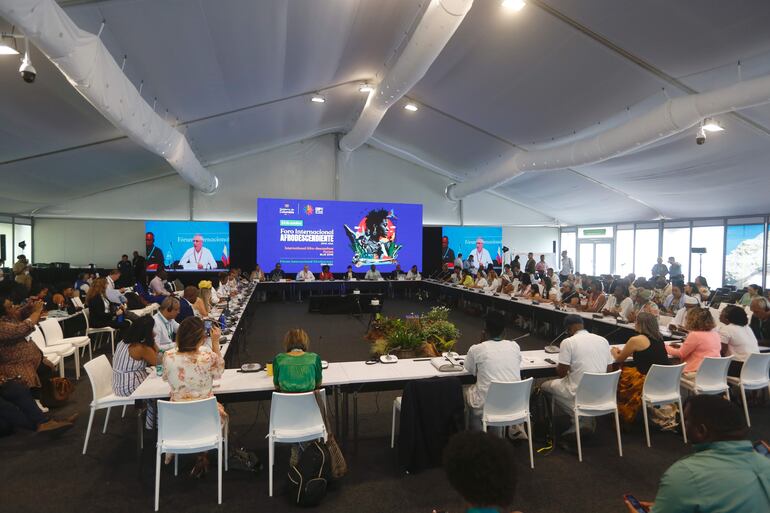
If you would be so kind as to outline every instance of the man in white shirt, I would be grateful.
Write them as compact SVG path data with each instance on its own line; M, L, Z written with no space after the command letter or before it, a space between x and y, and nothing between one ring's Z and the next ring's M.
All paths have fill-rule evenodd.
M492 259L488 250L484 246L484 242L482 238L477 238L476 243L476 248L472 251L471 256L473 256L473 259L476 264L477 268L482 269L487 269L487 266L493 263Z
M750 354L759 352L758 340L749 326L749 321L746 312L743 307L736 305L728 305L721 311L719 320L721 324L717 329L720 335L724 355L732 355L733 359L731 366L729 375L736 377L740 376L740 369Z
M574 401L578 386L584 373L602 373L609 372L613 363L608 341L603 337L590 333L584 329L583 320L579 315L572 314L565 316L564 323L565 330L569 336L561 343L558 357L557 374L559 378L545 382L541 387L542 391L550 395L555 404L567 412L572 412L574 408ZM575 430L574 425L566 433L571 433ZM594 426L594 422L588 421L589 426Z
M560 281L563 282L574 272L574 267L572 259L567 256L567 252L565 249L561 254L561 266L559 274Z
M676 329L682 329L685 327L687 314L688 310L694 308L698 307L700 303L695 297L689 296L685 296L684 307L678 310L675 316L670 325Z
M180 310L180 303L178 299L174 297L167 297L161 304L158 312L153 316L154 322L153 332L155 341L159 348L165 350L171 349L175 347L175 335L180 325L175 320Z
M406 275L406 280L421 280L421 276L416 265L413 265Z
M458 253L457 256L454 261L454 269L458 269L458 267L461 271L463 268L463 264L462 253Z
M107 285L106 286L105 294L108 300L112 303L118 304L118 305L126 303L126 298L123 294L125 288L116 289L115 283L120 279L120 271L113 269L106 278Z
M183 255L179 262L182 267L187 270L217 269L217 263L209 249L203 247L203 236L197 233L193 238L193 247L188 249Z
M461 267L456 266L450 278L451 283L456 284L461 283L462 281L462 271Z
M471 374L476 376L476 383L466 389L465 397L471 414L471 429L481 430L481 418L486 397L491 381L505 382L520 381L521 353L519 345L514 341L502 339L505 326L505 319L503 314L493 310L486 316L485 329L488 339L469 348L464 364L465 369Z
M169 296L170 292L165 288L165 285L167 277L167 273L163 269L159 269L154 278L150 282L149 287L151 295L160 296Z
M366 272L365 276L365 280L375 281L383 279L381 273L377 270L375 265L373 263L370 267L370 270Z
M555 273L553 268L548 268L546 272L546 277L548 277L551 281L552 285L556 287L559 287L560 283L560 279L558 275L556 274Z
M309 265L304 265L302 270L296 275L296 281L314 281L315 277L313 273L309 270Z

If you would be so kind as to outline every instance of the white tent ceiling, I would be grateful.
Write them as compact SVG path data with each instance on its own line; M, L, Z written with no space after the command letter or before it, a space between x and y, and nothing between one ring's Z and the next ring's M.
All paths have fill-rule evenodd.
M519 14L502 10L498 0L478 0L428 73L407 96L423 106L416 114L391 108L374 135L377 148L396 148L429 163L452 180L466 180L508 155L596 132L690 90L706 91L770 72L770 2L763 0L650 0L643 2L632 0L532 0ZM349 130L366 98L356 90L359 80L376 80L396 57L425 4L417 0L165 0L76 0L59 2L81 28L95 33L106 19L102 40L119 64L126 54L125 74L137 85L143 81L143 97L176 120L204 165L321 134ZM644 220L658 216L697 217L769 212L770 105L720 117L727 131L710 137L706 145L696 147L692 130L633 154L592 166L522 176L497 189L498 193L567 223ZM30 87L17 77L18 58L0 56L0 143L0 212L26 213L40 207L174 172L165 162L128 140L97 113L37 51L32 52L39 79ZM324 105L310 104L307 93L322 90L327 99Z

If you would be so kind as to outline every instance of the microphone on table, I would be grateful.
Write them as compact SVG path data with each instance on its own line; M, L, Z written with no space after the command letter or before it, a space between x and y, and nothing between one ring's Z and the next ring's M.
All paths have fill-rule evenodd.
M525 334L520 336L513 339L511 340L513 341L517 341L519 340L527 337L530 336L531 332L530 334L529 332Z
M560 347L554 343L562 336L567 333L567 330L564 330L551 341L548 345L544 347L544 352L551 354L555 354L560 352Z

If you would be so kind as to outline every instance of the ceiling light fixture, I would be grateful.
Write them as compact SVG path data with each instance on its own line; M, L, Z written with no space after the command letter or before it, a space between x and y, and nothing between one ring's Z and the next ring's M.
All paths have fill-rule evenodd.
M521 11L526 5L525 0L502 0L502 7L506 8L515 12Z
M404 109L411 112L415 112L419 110L418 106L414 103L412 102L408 102L404 107Z
M702 125L703 130L710 132L719 132L725 129L715 120L711 118L705 118Z
M18 55L19 53L15 48L9 45L9 42L3 41L4 38L13 39L14 41L14 47L15 45L15 40L16 36L9 34L0 34L0 55Z
M362 93L369 93L373 91L375 89L373 85L366 83L364 83L359 86L358 91Z
M321 95L320 94L316 94L311 97L311 102L318 103L325 103L326 99Z

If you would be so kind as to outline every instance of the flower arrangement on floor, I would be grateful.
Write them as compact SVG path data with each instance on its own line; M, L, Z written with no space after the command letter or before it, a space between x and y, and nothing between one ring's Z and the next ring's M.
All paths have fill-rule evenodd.
M441 352L451 351L460 335L459 331L453 323L447 319L451 309L441 306L437 306L421 316L412 314L403 319L378 315L372 324L365 338L371 343L371 352L375 355L381 355L391 353L395 354L401 358L411 358L423 356L439 356Z

